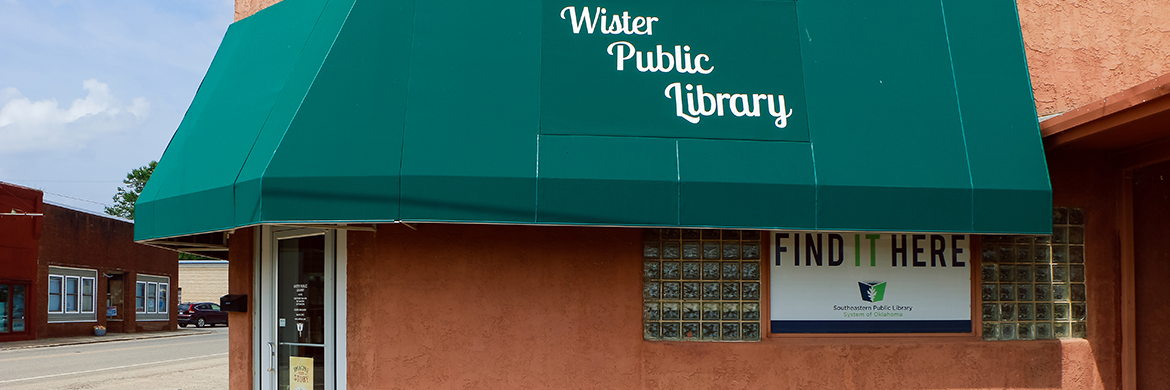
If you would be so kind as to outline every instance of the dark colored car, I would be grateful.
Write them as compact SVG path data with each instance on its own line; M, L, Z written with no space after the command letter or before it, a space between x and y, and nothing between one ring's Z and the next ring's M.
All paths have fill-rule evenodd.
M178 322L179 326L184 327L188 325L194 325L197 327L212 326L216 324L228 325L228 316L227 312L221 311L219 305L215 303L205 302L200 302L196 303L181 303L178 307Z

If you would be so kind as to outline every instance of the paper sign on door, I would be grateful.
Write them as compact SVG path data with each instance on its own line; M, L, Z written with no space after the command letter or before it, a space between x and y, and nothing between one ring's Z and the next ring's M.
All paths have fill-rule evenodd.
M313 358L309 357L296 357L290 356L289 366L290 384L289 389L296 390L309 390L313 389Z

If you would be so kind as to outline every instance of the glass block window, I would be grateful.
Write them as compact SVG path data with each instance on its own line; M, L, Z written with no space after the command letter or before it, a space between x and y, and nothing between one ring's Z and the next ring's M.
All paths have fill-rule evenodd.
M1049 236L982 236L981 298L982 304L982 332L984 340L1024 340L1086 337L1087 298L1084 250L1084 210L1077 208L1055 208L1053 214L1053 234Z
M761 235L759 231L680 229L645 229L643 256L643 297L644 339L649 340L701 341L756 341L761 339L761 268Z

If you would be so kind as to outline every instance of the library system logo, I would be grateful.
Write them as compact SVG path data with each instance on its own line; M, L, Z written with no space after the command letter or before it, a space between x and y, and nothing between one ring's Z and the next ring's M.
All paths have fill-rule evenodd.
M862 300L868 302L881 302L884 298L884 294L887 284L883 281L859 281L859 287Z

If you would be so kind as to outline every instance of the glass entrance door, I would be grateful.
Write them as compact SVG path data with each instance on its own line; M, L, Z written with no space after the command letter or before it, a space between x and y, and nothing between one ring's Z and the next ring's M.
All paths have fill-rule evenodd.
M276 232L273 236L273 254L269 269L272 276L267 310L262 310L262 315L268 316L269 333L267 347L271 360L268 371L271 375L264 388L283 390L319 390L334 389L333 337L334 333L334 262L332 232L313 229L297 229Z

